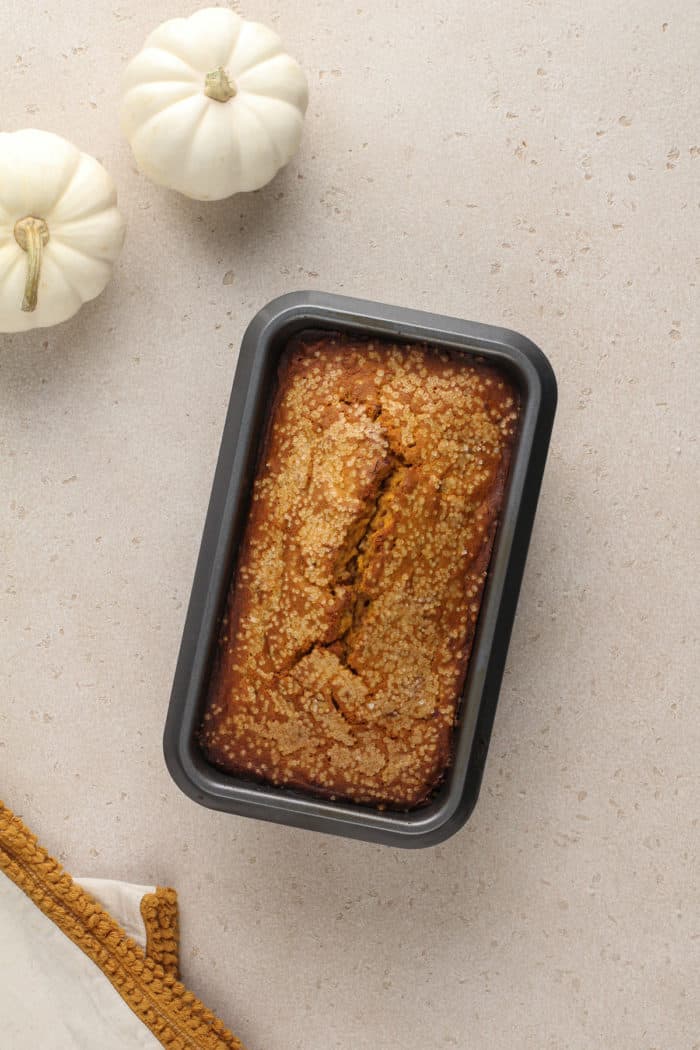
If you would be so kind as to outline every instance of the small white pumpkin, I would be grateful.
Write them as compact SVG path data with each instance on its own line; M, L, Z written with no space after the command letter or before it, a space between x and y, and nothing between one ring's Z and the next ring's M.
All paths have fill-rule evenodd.
M84 303L100 294L109 280L124 239L125 225L117 206L116 189L108 173L99 162L59 136L32 128L10 133L0 133L0 332L15 332L58 324L72 317Z
M176 18L161 25L148 38L143 50L131 61L124 74L121 124L139 166L151 180L197 200L216 200L264 186L289 161L299 146L308 98L307 78L297 62L284 52L280 37L264 25L246 21L228 8L206 8L187 18Z

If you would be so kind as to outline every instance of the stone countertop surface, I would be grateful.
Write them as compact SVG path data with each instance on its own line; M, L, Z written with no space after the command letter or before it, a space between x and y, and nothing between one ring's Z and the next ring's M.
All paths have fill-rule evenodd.
M59 328L0 339L0 794L73 873L174 885L182 903L183 977L254 1050L590 1050L697 1050L699 1043L698 753L698 361L699 9L685 0L641 0L633 4L507 0L493 4L250 0L245 14L272 24L309 73L311 99L303 147L289 167L261 192L205 206L156 187L138 174L117 124L119 73L157 22L192 10L181 0L46 0L32 5L10 0L0 50L4 130L33 126L59 132L101 159L117 180L129 235L113 281L104 294ZM162 763L162 728L238 348L246 323L267 300L302 287L352 294L520 329L545 350L559 375L559 409L481 797L468 827L438 848L406 853L208 812L178 792Z

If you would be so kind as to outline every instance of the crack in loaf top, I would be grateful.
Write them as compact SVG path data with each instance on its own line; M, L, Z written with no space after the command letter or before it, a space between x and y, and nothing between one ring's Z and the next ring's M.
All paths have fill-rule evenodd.
M518 395L506 376L465 354L309 332L293 341L285 353L253 492L252 504L224 623L200 741L211 762L231 772L364 803L405 808L427 799L449 764L452 729L468 661L518 417Z

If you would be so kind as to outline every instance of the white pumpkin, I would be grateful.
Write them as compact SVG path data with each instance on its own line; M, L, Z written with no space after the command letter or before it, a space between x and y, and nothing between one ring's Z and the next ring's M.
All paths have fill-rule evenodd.
M149 36L143 50L131 61L124 74L121 122L140 169L155 182L199 200L216 200L264 186L291 158L299 146L308 99L307 78L298 63L285 53L278 34L260 24L246 21L228 8L207 8L187 18L177 18L164 23Z
M0 332L15 332L58 324L73 316L85 302L97 296L107 285L124 240L125 224L117 207L116 188L108 173L99 162L56 134L30 129L0 134Z

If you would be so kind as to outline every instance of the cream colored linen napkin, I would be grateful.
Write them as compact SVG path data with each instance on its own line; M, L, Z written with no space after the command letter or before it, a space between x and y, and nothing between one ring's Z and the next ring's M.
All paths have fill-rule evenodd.
M98 879L73 880L38 844L23 823L0 802L0 1047L15 1050L153 1050L243 1050L242 1044L178 979L177 897L173 890Z

